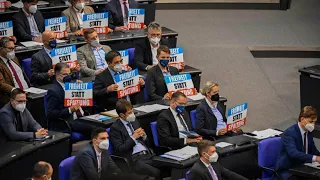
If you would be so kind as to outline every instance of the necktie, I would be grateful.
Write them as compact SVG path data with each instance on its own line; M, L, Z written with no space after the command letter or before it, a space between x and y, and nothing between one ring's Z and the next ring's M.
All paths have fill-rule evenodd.
M177 115L180 121L180 122L186 131L189 131L185 123L180 114Z
M217 176L215 174L213 169L211 165L209 165L208 168L209 171L213 180L218 180Z
M133 135L134 131L133 127L131 123L127 123L127 127L128 126L132 133Z
M307 149L307 132L305 132L304 135L304 151L307 155L308 154Z
M17 112L16 115L16 124L17 122L16 126L16 130L19 131L23 131L21 118L20 113L21 112Z
M83 116L83 114L81 112L79 108L76 112L76 114L78 118Z
M128 23L128 15L129 17L128 13L129 15L128 10L127 3L125 0L123 3L124 9L124 13L125 17L123 17L124 21L124 25L125 27Z
M14 75L14 79L15 78L17 83L18 83L19 88L23 90L23 86L18 76L16 71L10 62L10 60L8 60L8 64L10 68Z

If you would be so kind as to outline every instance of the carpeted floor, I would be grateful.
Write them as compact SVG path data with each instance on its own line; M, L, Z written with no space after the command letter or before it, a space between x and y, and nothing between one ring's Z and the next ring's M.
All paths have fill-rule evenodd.
M291 9L287 11L271 10L158 10L156 13L156 19L164 26L171 28L179 33L178 40L178 45L183 47L185 51L185 60L187 64L203 70L202 77L202 84L209 80L214 80L220 84L220 94L228 98L228 107L245 102L249 102L248 115L248 123L243 129L249 131L270 127L288 120L293 120L297 117L300 108L299 77L298 68L316 64L320 64L320 59L309 59L303 58L299 59L291 58L255 59L248 50L247 46L272 45L311 46L320 47L320 0L292 0Z

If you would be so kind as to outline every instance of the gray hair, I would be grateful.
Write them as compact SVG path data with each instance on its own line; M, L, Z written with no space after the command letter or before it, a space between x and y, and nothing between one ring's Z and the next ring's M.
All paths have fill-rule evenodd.
M205 96L208 94L206 93L210 93L212 88L216 86L220 86L218 84L213 82L214 81L207 81L202 89L200 89L200 93Z
M158 30L162 30L162 28L160 24L154 21L152 22L148 25L148 31L152 29Z
M7 43L10 41L12 41L14 44L14 39L7 37L2 37L0 40L0 47L5 48L6 48Z

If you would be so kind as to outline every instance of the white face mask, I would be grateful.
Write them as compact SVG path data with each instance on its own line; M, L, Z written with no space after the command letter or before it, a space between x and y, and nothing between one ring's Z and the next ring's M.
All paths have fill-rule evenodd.
M133 113L129 115L126 119L127 122L134 122L136 118L134 114L135 113Z
M18 111L20 112L24 112L25 108L26 108L26 104L24 103L18 103L20 104L16 104L14 108Z
M118 72L122 72L122 64L118 64L113 67L114 71Z
M209 162L213 163L211 162L217 162L218 158L219 157L217 153L216 152L214 153L210 156L206 153L209 157L209 159L208 157Z
M311 123L309 123L305 125L305 129L306 129L310 132L312 132L314 130L315 126L315 124Z
M84 8L85 4L86 3L78 3L75 5L76 9L81 10Z
M99 39L97 39L95 40L90 43L92 45L90 46L96 47L100 46Z
M13 60L15 56L15 52L13 51L7 53L7 58L11 60Z
M109 139L107 139L102 141L101 141L98 146L101 150L108 150L109 146Z
M37 5L31 5L28 10L29 10L29 12L33 14L36 13L37 9Z
M152 37L154 38L150 38L150 40L151 44L156 45L160 42L160 38L156 37Z

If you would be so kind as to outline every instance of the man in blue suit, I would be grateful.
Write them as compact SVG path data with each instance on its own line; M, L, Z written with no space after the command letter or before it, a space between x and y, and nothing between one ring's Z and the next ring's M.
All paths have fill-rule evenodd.
M282 134L281 139L281 151L276 164L276 170L287 170L295 166L300 165L305 163L320 162L320 153L317 149L314 143L312 133L311 133L314 129L315 123L317 119L317 113L316 109L310 106L305 106L301 111L299 117L299 122L296 124L290 127Z

